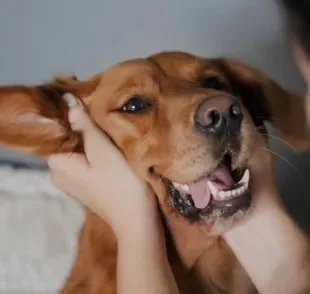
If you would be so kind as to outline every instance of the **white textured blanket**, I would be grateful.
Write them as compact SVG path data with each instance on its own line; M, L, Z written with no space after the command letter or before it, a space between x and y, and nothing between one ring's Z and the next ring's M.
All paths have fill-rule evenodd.
M77 233L83 220L83 211L80 205L51 186L49 182L49 175L48 171L22 170L17 170L10 167L0 167L0 294L53 294L57 293L70 269L73 261L76 247L76 239Z

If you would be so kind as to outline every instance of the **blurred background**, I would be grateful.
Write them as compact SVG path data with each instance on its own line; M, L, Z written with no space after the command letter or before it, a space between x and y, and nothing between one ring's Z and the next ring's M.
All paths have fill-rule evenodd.
M49 1L29 0L25 1L15 0L0 0L0 84L25 83L39 83L50 79L55 73L74 72L80 78L85 78L104 69L113 64L128 58L141 57L163 50L181 50L212 57L222 55L236 57L260 68L286 87L302 94L304 90L304 84L296 69L290 53L287 37L281 19L280 11L272 0L197 0L193 1L159 0L154 1L136 0L127 1L89 0L57 0ZM275 162L278 182L282 197L289 211L303 228L310 233L310 183L309 179L310 169L310 154L296 154L288 145L273 137L271 144L275 154ZM19 185L14 179L16 168L27 167L35 170L45 168L45 163L37 158L0 149L0 163L15 168L10 171L11 185ZM1 267L5 266L1 261L1 250L8 250L0 247L0 291L1 289ZM76 219L71 218L72 228ZM0 207L0 212L5 213L4 208ZM0 240L7 237L0 234Z

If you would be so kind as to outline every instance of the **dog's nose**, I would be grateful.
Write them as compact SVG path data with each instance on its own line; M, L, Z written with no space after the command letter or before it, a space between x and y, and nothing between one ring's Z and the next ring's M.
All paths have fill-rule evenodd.
M199 105L195 117L195 122L198 129L216 135L223 135L225 131L231 133L229 134L234 134L240 130L241 123L243 119L243 114L240 106L238 102L232 98L223 96L219 96L206 100Z

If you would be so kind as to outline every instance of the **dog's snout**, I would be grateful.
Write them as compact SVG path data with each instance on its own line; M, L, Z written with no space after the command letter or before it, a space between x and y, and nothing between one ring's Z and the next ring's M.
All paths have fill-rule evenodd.
M243 114L240 106L238 102L232 98L223 96L219 96L221 97L216 97L206 100L199 105L195 115L195 121L196 125L200 130L217 135L222 135L226 130L231 134L235 133L240 130L241 123L243 118Z

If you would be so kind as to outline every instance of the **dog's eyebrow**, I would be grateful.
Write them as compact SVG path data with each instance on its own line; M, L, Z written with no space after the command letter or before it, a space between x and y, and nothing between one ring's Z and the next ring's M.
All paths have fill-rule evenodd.
M125 89L128 90L136 88L140 85L139 84L136 79L132 78L134 77L130 77L126 79L125 79L118 85L116 91L115 89L115 94L121 94Z
M117 68L118 72L116 75L118 80L114 85L114 91L113 91L116 95L120 95L127 91L135 90L143 92L152 93L162 93L162 81L164 77L164 73L162 69L155 67L153 63L147 62L149 61L144 59L145 63L139 64L127 64L122 68Z
M156 69L160 71L160 73L164 75L165 76L167 76L167 73L166 72L158 62L152 57L148 57L147 59L152 65L156 67Z

